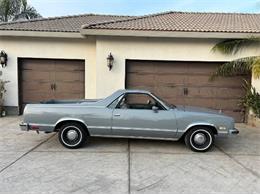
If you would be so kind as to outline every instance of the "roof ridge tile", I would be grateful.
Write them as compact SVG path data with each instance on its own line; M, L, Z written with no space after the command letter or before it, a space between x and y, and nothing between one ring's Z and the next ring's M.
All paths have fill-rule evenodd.
M99 22L90 24L82 25L81 29L82 28L83 29L89 27L97 26L98 25L102 25L114 23L126 22L129 21L141 19L151 17L153 17L166 14L173 13L173 11L165 11L167 12L162 12L153 14L149 14L141 16L137 16L137 17L130 18L119 20L114 20L103 22Z

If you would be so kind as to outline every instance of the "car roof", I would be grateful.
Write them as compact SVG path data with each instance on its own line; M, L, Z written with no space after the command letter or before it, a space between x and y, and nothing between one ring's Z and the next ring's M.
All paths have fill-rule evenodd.
M136 89L120 89L122 90L118 90L118 92L125 93L149 93L150 95L151 92L146 90Z

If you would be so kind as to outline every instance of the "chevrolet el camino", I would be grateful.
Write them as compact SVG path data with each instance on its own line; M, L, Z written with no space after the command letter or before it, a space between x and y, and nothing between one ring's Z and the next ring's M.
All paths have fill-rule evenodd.
M210 149L214 142L215 136L222 135L238 134L239 132L234 126L234 119L216 111L203 108L199 108L186 106L177 106L169 104L152 93L144 90L119 90L114 93L105 99L95 100L76 100L68 101L62 100L58 101L52 100L36 104L28 104L24 110L24 117L23 121L20 125L21 129L25 131L34 130L38 132L41 131L48 133L53 132L58 132L59 140L63 146L73 149L81 147L88 141L89 137L105 137L128 138L158 139L165 140L177 140L184 139L185 143L191 150L199 152L204 152Z

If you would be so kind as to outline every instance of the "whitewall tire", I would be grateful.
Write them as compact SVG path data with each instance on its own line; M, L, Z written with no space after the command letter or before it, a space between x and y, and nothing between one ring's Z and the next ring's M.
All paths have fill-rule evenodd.
M79 148L85 144L87 140L87 136L88 136L85 129L80 124L76 123L67 123L61 126L59 133L59 140L61 144L67 148L74 149Z
M207 151L213 146L215 137L213 132L211 128L207 127L193 127L193 128L189 130L185 136L184 141L185 139L185 144L192 150L198 152L205 152Z

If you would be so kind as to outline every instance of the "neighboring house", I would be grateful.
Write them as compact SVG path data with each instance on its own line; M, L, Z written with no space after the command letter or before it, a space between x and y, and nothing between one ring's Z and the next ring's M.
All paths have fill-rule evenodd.
M26 103L37 102L48 99L99 98L105 97L120 88L138 88L150 90L172 103L206 107L221 110L231 116L235 117L237 122L244 122L245 114L238 105L240 99L244 93L242 86L242 78L250 80L252 75L228 78L217 78L214 82L209 82L209 77L218 65L239 57L260 54L260 50L256 48L249 49L234 56L226 56L219 53L214 53L210 50L216 43L224 39L237 38L260 35L260 14L201 13L167 12L139 17L99 15L82 15L42 19L23 22L16 22L0 24L0 50L4 50L8 55L8 66L2 70L4 79L11 81L7 86L6 105L10 112L18 114ZM110 53L114 56L114 62L111 72L107 66L107 58ZM253 79L253 85L260 91L260 82Z

